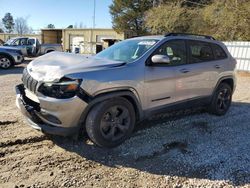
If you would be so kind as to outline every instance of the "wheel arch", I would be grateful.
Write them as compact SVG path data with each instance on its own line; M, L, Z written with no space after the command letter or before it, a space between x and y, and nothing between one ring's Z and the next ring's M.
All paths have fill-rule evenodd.
M54 48L50 48L46 49L45 53L48 53L56 51Z
M4 56L8 57L11 61L12 65L13 64L15 63L15 59L9 54L4 52L0 52L0 57L1 55Z
M235 81L233 77L231 76L227 76L220 78L217 83L215 88L214 91L216 91L216 90L221 83L226 83L231 87L232 91L234 91L235 85Z
M89 100L88 105L83 112L80 119L79 126L83 125L84 124L88 114L93 107L97 104L105 100L107 100L118 97L122 97L126 99L133 105L136 115L136 121L139 121L143 119L143 111L140 103L139 100L133 92L129 90L121 90L117 91L108 91L110 92L101 93L95 96Z
M234 87L234 82L233 78L225 78L227 79L223 79L220 83L226 83L230 86L233 91Z

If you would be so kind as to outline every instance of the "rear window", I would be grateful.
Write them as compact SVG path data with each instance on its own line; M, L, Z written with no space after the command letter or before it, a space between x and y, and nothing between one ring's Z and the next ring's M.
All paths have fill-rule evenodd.
M211 48L209 43L198 41L188 41L189 46L190 58L190 63L197 63L201 62L214 60L214 58L212 48Z
M215 59L219 60L217 59L223 59L227 58L227 56L225 52L222 48L221 46L220 48L220 46L216 44L212 44L212 46L215 58Z

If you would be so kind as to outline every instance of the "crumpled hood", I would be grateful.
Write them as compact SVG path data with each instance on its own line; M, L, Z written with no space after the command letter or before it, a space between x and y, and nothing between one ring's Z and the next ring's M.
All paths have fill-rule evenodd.
M37 58L28 64L27 69L29 73L30 73L33 78L39 81L45 81L50 82L57 81L65 75L73 73L84 72L95 70L102 69L110 68L120 66L124 64L124 62L114 61L109 60L105 59L97 59L93 57L89 57L81 55L74 54L61 52L52 52L45 55L41 56Z

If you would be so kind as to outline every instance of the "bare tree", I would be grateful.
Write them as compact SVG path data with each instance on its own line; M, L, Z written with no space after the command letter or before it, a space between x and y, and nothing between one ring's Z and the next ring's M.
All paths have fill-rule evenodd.
M79 28L83 28L83 22L80 22L79 27Z
M0 33L4 33L4 27L1 21L0 22Z
M20 35L32 33L33 29L32 31L32 28L29 27L27 23L27 19L26 19L22 17L19 17L15 19L15 26L14 28L16 33L18 33Z
M77 29L78 28L77 21L74 25L74 28Z

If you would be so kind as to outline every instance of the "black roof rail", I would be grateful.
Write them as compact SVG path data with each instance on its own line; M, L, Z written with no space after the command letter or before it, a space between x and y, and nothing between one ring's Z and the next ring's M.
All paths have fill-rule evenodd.
M202 38L213 40L216 40L214 37L206 35L195 34L189 33L168 33L164 36L166 37L171 36L192 36Z

